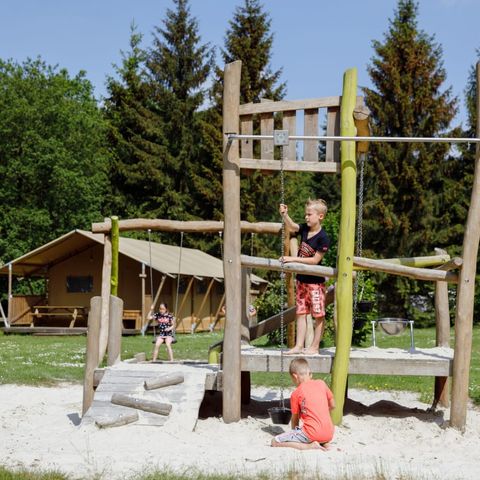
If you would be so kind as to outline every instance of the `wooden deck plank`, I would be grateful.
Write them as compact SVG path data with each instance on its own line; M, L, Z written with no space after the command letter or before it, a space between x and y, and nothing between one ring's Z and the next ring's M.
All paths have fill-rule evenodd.
M427 349L419 348L412 352L405 350L392 348L386 349L374 347L351 349L349 374L395 375L428 376L451 376L453 367L453 349L441 347ZM280 350L255 348L250 346L244 346L241 351L242 371L282 372ZM334 347L328 349L321 349L319 355L307 355L301 356L307 359L313 372L320 373L331 373L335 351ZM283 355L283 371L288 371L290 361L297 356Z

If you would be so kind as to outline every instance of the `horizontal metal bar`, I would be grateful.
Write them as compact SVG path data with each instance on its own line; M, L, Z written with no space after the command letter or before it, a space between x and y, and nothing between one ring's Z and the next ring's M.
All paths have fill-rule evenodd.
M418 143L480 143L480 138L466 138L444 137L369 137L335 136L289 136L287 140L298 141L348 141L365 142ZM236 139L241 140L251 139L256 140L274 140L274 135L257 135L235 134L227 134L229 141Z

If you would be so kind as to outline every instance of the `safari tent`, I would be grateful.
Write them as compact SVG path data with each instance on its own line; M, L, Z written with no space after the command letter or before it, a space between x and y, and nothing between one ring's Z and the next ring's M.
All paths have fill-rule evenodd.
M103 250L104 235L81 230L74 230L0 267L0 275L8 275L8 304L2 313L5 326L10 330L22 327L34 330L44 327L61 329L63 333L83 332L87 324L88 310L91 298L101 294ZM224 320L220 313L224 300L223 265L221 260L199 250L122 237L119 243L119 283L118 296L124 300L123 326L125 331L139 331L145 323L146 315L154 298L157 302L167 302L171 311L177 310L177 332L190 332L222 328ZM28 283L39 278L45 281L44 295L12 295L14 279ZM252 296L258 295L268 283L257 276L252 275Z

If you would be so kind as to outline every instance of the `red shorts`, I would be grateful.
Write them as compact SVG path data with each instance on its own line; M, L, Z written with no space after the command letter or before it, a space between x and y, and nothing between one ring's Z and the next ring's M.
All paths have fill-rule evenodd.
M313 318L325 317L325 283L317 284L310 284L296 281L296 314L311 314Z

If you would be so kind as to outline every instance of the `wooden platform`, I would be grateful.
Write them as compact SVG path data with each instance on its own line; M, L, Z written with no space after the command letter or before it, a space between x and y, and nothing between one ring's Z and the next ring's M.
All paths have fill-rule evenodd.
M87 327L59 327L37 326L32 327L26 326L14 326L10 327L4 327L0 329L5 334L41 335L46 336L62 336L87 335ZM137 335L141 333L140 330L123 328L122 331L122 336Z
M437 347L428 349L420 348L411 351L395 348L387 348L371 347L367 348L352 348L350 356L349 373L354 374L385 375L439 376L452 376L453 366L453 349ZM253 372L281 372L281 355L279 349L264 349L246 345L241 348L241 370ZM331 373L336 348L321 349L319 355L301 355L307 359L313 372L322 373ZM297 356L283 354L283 371L288 371L290 361Z
M172 410L168 416L137 410L139 418L134 424L164 426L165 430L176 432L180 430L193 431L198 417L199 408L209 383L218 371L218 366L195 363L129 363L123 362L115 366L104 369L91 406L82 419L82 423L87 424L100 420L115 418L121 414L135 411L135 409L112 404L110 400L114 393L122 393L145 399L158 401L172 404ZM166 373L175 374L182 373L185 379L183 383L154 390L145 390L144 385L145 380L154 378Z

